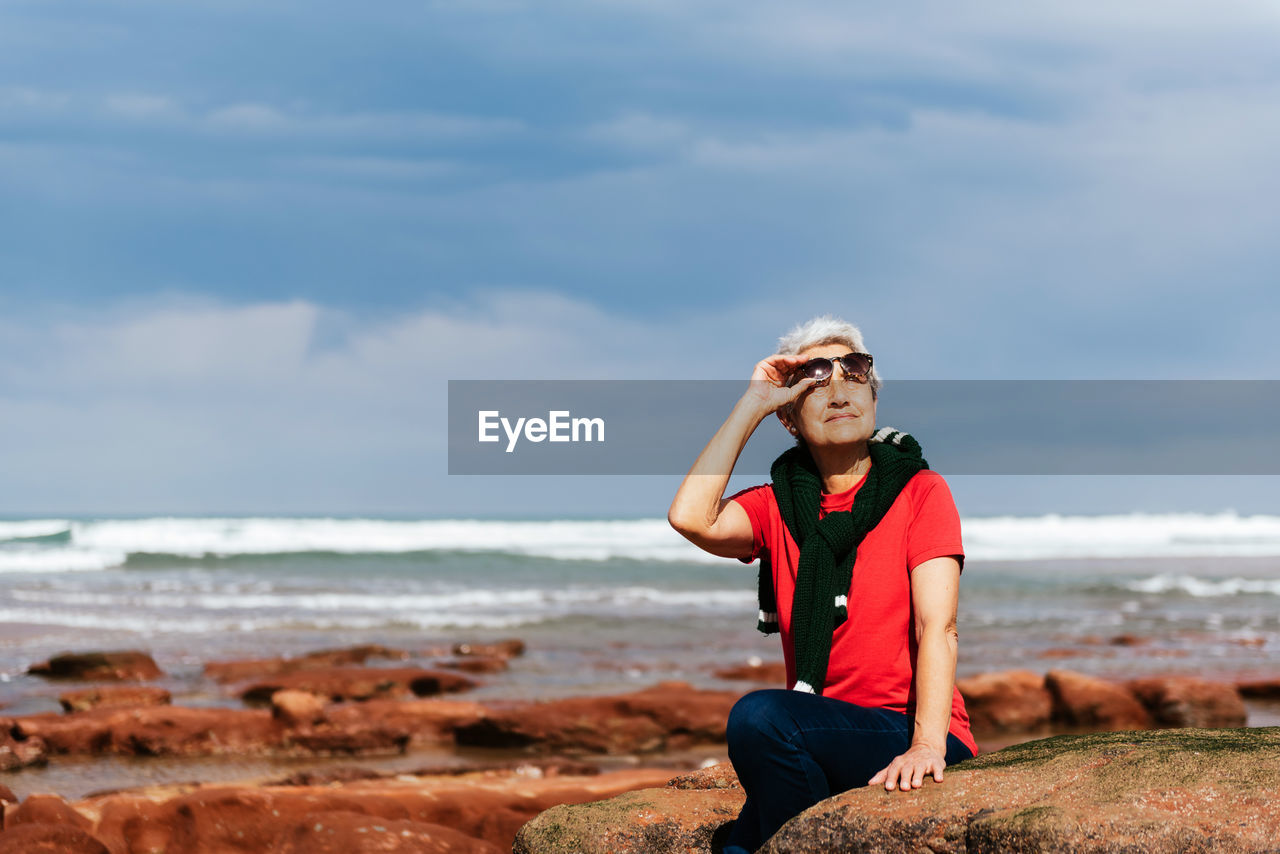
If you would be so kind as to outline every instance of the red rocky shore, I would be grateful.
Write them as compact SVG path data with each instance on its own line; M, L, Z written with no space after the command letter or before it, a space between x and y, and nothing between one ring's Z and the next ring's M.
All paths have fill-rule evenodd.
M21 801L4 789L0 852L141 852L484 852L509 850L520 826L553 805L597 801L662 784L688 767L692 750L723 757L724 723L741 690L709 691L670 681L623 695L573 698L535 703L478 703L462 697L480 675L499 674L525 650L521 641L461 645L415 654L378 646L321 651L294 658L208 663L204 678L245 705L240 708L175 707L167 690L147 684L164 676L144 652L73 654L31 666L31 673L63 687L59 699L66 712L0 717L0 770L11 771L68 757L103 756L335 757L331 771L278 781L156 787L118 792L69 803L54 795L31 795ZM1024 670L987 674L960 681L979 742L1007 743L1057 731L1242 726L1246 719L1240 691L1263 697L1280 685L1253 678L1239 687L1181 676L1111 682L1057 669L1041 676ZM360 757L395 756L423 746L504 749L527 757L501 767L382 774L341 764ZM721 784L675 786L674 791L717 790L719 795L687 795L686 803L721 823L735 784L722 770L705 772ZM779 685L778 667L749 665L714 675L727 680ZM609 756L657 767L602 772Z

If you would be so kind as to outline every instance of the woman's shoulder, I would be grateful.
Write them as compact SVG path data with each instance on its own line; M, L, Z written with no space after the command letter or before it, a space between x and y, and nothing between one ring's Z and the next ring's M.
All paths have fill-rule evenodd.
M922 469L913 476L906 484L903 490L911 504L916 507L941 501L955 504L949 485L943 475L931 469Z
M743 505L767 503L775 500L771 483L766 483L744 488L729 496L728 499L737 501Z
M947 483L943 475L938 472L931 469L921 469L906 484L907 488L919 491L926 491L934 489L940 486L947 487Z

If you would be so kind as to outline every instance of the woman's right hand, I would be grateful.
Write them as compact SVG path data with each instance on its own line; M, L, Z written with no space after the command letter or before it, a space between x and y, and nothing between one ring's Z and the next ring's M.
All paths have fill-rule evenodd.
M820 381L805 377L792 386L787 386L787 380L797 368L809 360L806 356L774 354L758 362L754 369L749 387L743 398L763 408L763 414L770 414L791 403Z

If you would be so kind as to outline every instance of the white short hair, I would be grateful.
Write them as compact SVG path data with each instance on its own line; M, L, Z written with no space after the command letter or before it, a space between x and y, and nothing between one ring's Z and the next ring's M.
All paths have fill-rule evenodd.
M795 355L812 347L833 343L846 345L854 352L868 353L861 332L856 326L840 318L828 314L815 317L796 326L779 339L777 353L785 355ZM870 373L869 382L873 393L878 393L882 383L874 365Z

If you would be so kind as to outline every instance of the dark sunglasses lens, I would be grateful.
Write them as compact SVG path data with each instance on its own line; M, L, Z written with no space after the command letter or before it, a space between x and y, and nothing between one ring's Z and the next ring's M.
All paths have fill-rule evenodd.
M833 363L830 359L824 358L815 358L805 363L801 369L801 375L806 378L822 381L831 375L834 367Z
M843 365L846 371L864 381L869 374L871 363L865 354L854 353L846 356L841 359Z

